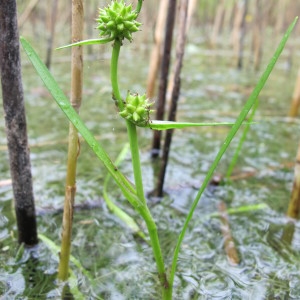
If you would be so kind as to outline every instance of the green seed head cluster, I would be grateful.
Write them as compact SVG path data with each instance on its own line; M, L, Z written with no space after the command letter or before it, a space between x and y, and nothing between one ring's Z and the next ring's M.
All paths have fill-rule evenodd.
M104 9L99 9L99 18L97 19L99 26L96 28L100 30L100 36L104 36L122 40L125 38L132 42L132 33L138 31L141 24L136 21L137 13L133 10L132 5L126 5L123 0L118 1L114 1Z
M149 114L154 111L150 109L153 104L154 103L150 103L145 94L144 95L132 94L128 91L128 92L125 105L123 111L120 112L120 115L124 118L130 121L138 126L143 127L147 126L149 123Z

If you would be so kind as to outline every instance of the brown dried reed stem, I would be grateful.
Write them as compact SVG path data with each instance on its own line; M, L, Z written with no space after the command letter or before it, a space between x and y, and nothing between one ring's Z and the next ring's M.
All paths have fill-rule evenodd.
M58 279L64 281L68 279L69 272L69 261L71 248L71 244L73 213L74 203L76 191L76 171L77 159L80 149L80 145L76 128L70 123L69 128L69 139L67 169L65 194L64 211L63 217L62 240L60 258L58 273ZM71 97L70 101L72 105L78 112L81 104L82 96L82 85L83 63L82 47L73 47L72 52L71 73L72 77L71 82ZM72 0L72 43L82 40L83 34L83 0Z
M296 117L298 114L298 112L300 104L300 68L299 68L297 77L295 86L292 100L290 109L289 114L290 117Z
M221 229L224 239L224 248L228 259L230 263L234 265L238 265L240 261L237 250L236 249L234 241L231 234L228 217L226 210L227 210L226 205L223 201L219 205L219 210L222 224Z

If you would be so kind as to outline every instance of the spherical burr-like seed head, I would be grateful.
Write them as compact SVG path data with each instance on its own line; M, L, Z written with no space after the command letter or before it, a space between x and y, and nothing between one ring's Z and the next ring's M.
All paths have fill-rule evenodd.
M99 10L99 16L97 20L98 24L97 28L100 32L100 36L112 38L122 40L125 38L132 42L132 33L138 31L141 24L136 21L137 13L133 10L132 5L126 5L124 1L120 0L121 1L112 1L112 3L105 8Z

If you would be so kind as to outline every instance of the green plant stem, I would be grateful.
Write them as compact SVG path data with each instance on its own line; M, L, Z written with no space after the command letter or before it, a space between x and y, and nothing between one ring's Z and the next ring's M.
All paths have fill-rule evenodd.
M144 220L146 224L150 239L151 245L157 268L159 280L161 285L162 291L162 299L167 300L167 299L171 299L172 295L172 292L171 287L168 280L166 272L160 244L157 229L157 227L148 208L146 204L144 206L139 209L139 211Z
M194 127L213 126L231 126L235 123L229 122L211 122L199 123L181 122L175 121L177 122L171 121L156 120L152 120L145 126L153 130L160 130L177 129L181 129L190 127ZM253 124L251 123L246 123L246 122L243 124Z
M246 140L247 134L250 128L250 124L247 124L244 129L237 148L233 156L227 171L226 175L226 179L230 181L230 177L235 166L240 152L245 141ZM259 101L257 100L254 105L251 113L249 118L249 122L252 122L254 116L257 108L258 106Z
M113 46L111 61L111 72L110 77L111 75L111 81L113 92L113 97L116 102L117 100L117 104L118 106L120 112L124 109L124 105L120 92L118 84L118 62L121 45L122 45L120 40L116 39L115 40Z
M141 205L137 207L135 207L136 209L144 220L146 224L148 231L150 237L151 245L156 263L159 278L162 288L162 293L163 299L170 299L170 286L168 282L163 259L156 225L148 208L144 194L142 179L142 175L141 168L139 151L136 127L137 126L129 121L126 121L131 152L133 169L135 181L137 196ZM113 94L120 110L124 110L123 109L124 104L121 98L118 82L118 61L121 44L119 40L115 40L113 47L111 62L111 82L113 90Z
M144 189L143 187L142 176L140 158L139 151L137 135L136 125L127 120L126 121L126 122L130 146L134 176L137 194L138 198L145 204L146 204L146 200L144 194Z

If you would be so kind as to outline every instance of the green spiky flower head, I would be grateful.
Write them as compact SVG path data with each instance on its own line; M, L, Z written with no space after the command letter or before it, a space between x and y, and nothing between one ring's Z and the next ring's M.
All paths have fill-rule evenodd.
M142 95L134 94L132 94L128 91L124 108L120 113L121 116L126 119L130 121L138 126L143 127L147 126L149 123L149 114L154 111L149 108L154 104L148 101L150 100L146 98L146 94Z
M138 15L134 9L133 11L132 5L126 5L124 0L117 1L112 1L110 5L109 5L103 9L99 9L98 27L96 28L100 30L100 36L123 40L125 38L132 42L132 33L138 31L141 23L137 22L136 19Z

